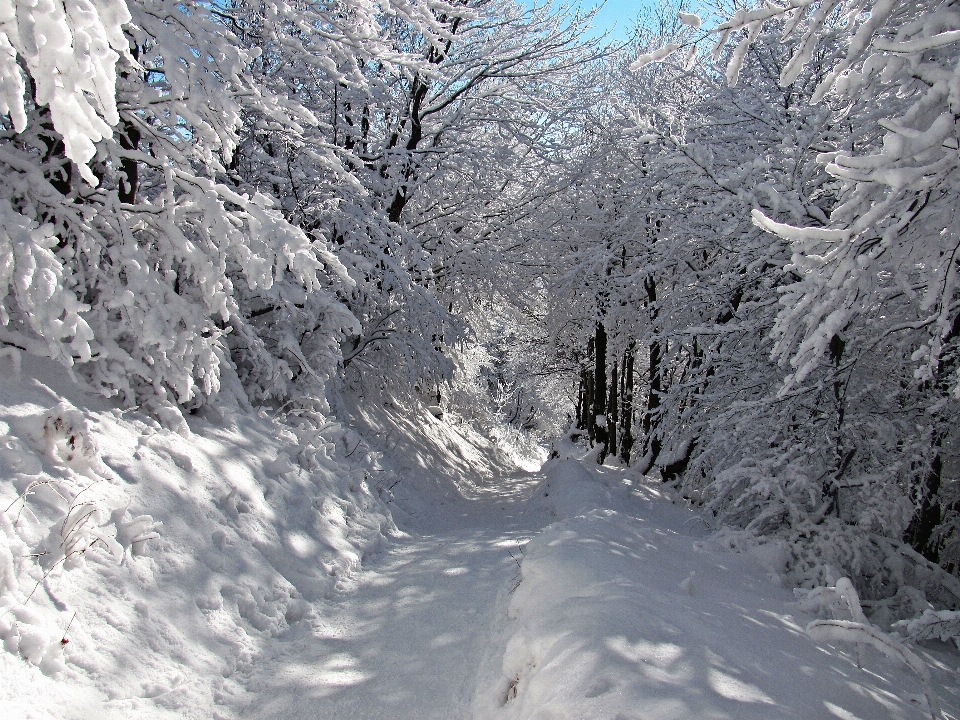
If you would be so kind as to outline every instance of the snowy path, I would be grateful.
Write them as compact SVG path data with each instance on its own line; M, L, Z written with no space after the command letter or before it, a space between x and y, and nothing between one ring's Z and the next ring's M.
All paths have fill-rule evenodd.
M519 499L543 475L514 476L498 488L489 483L470 499L448 500L408 522L409 537L401 538L368 564L346 589L319 608L319 618L296 625L259 658L246 684L250 701L242 717L311 720L500 720L555 719L758 720L814 718L921 720L928 715L916 679L904 666L869 652L863 671L857 668L853 648L817 646L803 631L805 616L797 614L792 592L767 577L768 571L751 556L731 554L711 543L690 512L669 502L655 487L627 489L618 470L588 471L577 463L554 466L530 503ZM956 719L951 667L925 651L950 719ZM518 545L526 546L521 573L515 560Z
M542 524L522 515L522 503L488 499L499 495L494 487L486 487L486 500L461 500L440 515L412 522L414 526L427 522L367 564L355 580L321 609L322 616L310 623L301 623L277 643L271 658L262 658L246 686L256 697L243 716L253 718L295 717L304 720L339 718L409 720L458 720L469 717L477 686L476 671L494 650L492 643L502 617L503 597L519 577L518 546L527 543ZM516 495L517 484L529 486L541 478L535 474L525 478L508 478L499 496Z

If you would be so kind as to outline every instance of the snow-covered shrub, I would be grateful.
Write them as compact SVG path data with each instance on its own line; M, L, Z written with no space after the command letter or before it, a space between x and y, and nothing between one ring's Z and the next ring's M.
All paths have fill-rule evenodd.
M54 462L61 462L79 472L89 469L97 470L101 462L97 443L90 431L85 418L80 412L65 402L61 403L46 414L43 420L44 451Z
M839 578L833 587L819 587L808 592L798 603L798 608L806 612L816 612L820 615L834 615L834 618L813 620L806 627L806 632L816 640L828 642L835 641L854 642L858 647L858 665L863 665L862 645L871 645L888 656L900 659L917 675L921 682L932 720L937 720L941 717L939 701L932 684L929 669L923 660L901 643L893 633L884 633L869 622L862 611L856 591L848 578ZM847 615L853 619L837 619L837 614Z
M126 508L117 507L122 497L112 473L102 461L97 440L84 413L64 400L57 405L41 414L22 420L28 443L13 435L0 436L0 457L3 461L0 491L4 506L0 511L0 633L5 649L40 667L44 673L53 674L65 669L62 643L63 631L56 602L52 608L40 602L39 590L50 596L52 586L63 581L65 573L82 571L91 552L113 563L123 562L126 552L143 555L147 541L158 537L158 524L148 514L125 520Z
M946 642L952 641L960 649L960 612L952 611L935 611L927 608L921 616L895 623L892 627L909 640L921 640L934 639Z

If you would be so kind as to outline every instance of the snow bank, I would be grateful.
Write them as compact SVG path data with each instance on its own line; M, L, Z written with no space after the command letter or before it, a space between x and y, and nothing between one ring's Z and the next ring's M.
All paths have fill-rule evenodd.
M770 719L775 718L928 718L919 680L902 665L871 650L860 671L854 649L818 647L803 631L810 618L799 612L792 594L781 586L770 558L750 553L735 554L710 538L692 513L672 503L659 486L640 483L628 491L622 490L627 473L611 468L589 468L567 459L549 465L531 503L560 518L525 546L519 582L507 600L499 654L483 670L473 716L478 720L557 720L587 718L685 720L700 718ZM952 668L928 655L940 687L953 687Z
M437 529L434 520L443 520L444 510L465 500L492 500L510 502L527 498L539 477L523 471L514 455L501 445L497 437L484 437L467 423L456 423L435 417L423 403L387 396L346 395L338 410L347 420L380 454L383 471L377 474L377 482L385 489L381 496L388 502L398 522L417 525L418 518L428 520L431 531Z
M32 358L22 379L9 367L0 368L0 658L0 704L6 717L109 718L150 717L233 718L247 702L245 682L265 642L314 612L313 603L331 593L396 528L377 490L381 459L354 432L317 413L299 419L297 428L237 407L224 409L222 417L190 418L186 437L168 430L139 412L122 410L76 386L54 363Z
M543 468L545 478L534 490L528 504L531 511L544 510L550 517L564 519L576 517L596 509L612 508L624 503L628 497L628 492L623 476L616 474L598 475L587 470L581 462L573 459L549 461ZM604 478L613 478L611 483L604 482Z

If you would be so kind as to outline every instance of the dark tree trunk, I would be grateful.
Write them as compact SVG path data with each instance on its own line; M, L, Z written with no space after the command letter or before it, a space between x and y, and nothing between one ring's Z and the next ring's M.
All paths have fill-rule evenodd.
M935 532L942 519L942 504L939 496L942 480L942 458L941 453L942 443L946 433L941 428L934 432L932 445L933 455L925 474L921 487L921 501L920 506L907 531L907 539L911 546L932 562L939 563L939 546L933 542Z
M595 424L592 417L594 405L595 381L593 364L595 339L590 337L587 350L587 365L583 370L585 386L585 395L582 420L583 426L587 431L588 437L592 447L595 440Z
M609 388L609 394L607 402L607 431L608 443L606 453L615 457L617 453L618 427L618 364L615 358L611 364L611 368Z
M40 119L38 126L43 131L38 133L38 137L44 146L41 160L44 176L52 186L60 193L65 196L69 194L73 186L73 169L72 162L65 156L65 145L62 138L54 128L52 117L49 107L44 106L39 109ZM31 78L30 87L35 97L35 83Z
M633 410L634 368L634 360L635 344L631 342L624 356L622 378L623 388L621 394L622 402L621 423L619 448L621 461L625 464L629 464L634 440L632 432Z
M584 423L586 427L591 448L596 440L595 428L596 430L593 414L595 387L592 370L586 371L585 412Z
M582 369L581 371L578 384L578 390L576 412L574 421L575 423L575 427L579 429L584 429L583 418L584 420L585 392L585 387L586 383L584 371Z
M834 334L829 344L830 358L833 364L832 398L834 414L834 424L830 431L833 443L833 466L828 478L825 482L823 489L824 495L830 499L832 513L839 517L841 509L840 504L839 486L841 478L849 466L855 452L855 448L846 450L843 435L843 424L845 416L844 382L841 377L840 370L846 346L846 342L840 334Z
M661 466L660 470L663 482L668 483L672 482L680 478L686 470L693 456L696 443L691 440L687 445L682 454L675 457L672 461Z
M416 152L424 139L423 122L425 115L424 103L427 98L431 85L430 74L425 77L418 74L415 78L410 92L407 120L409 121L410 131L405 147L407 154L401 174L403 179L395 192L387 213L390 222L399 222L405 207L411 197L411 182L415 177L417 170ZM449 18L442 16L437 19L442 23L449 23L449 37L444 48L432 46L427 54L426 60L429 65L437 65L445 59L453 43L453 36L457 34L462 18ZM399 136L395 133L389 147L394 147L399 141ZM385 173L388 168L384 165L381 169L381 174ZM439 137L434 135L434 144L439 143Z
M949 505L945 508L940 494L943 478L943 446L956 422L946 408L950 391L949 379L956 371L960 356L960 348L956 343L960 330L960 314L942 339L943 348L933 381L936 398L942 401L941 408L934 416L930 452L930 461L919 484L920 505L906 533L906 541L929 560L936 563L940 563L940 547L936 540L936 532L944 517L946 511L957 510Z
M607 451L608 425L606 415L607 386L606 369L606 351L607 339L605 329L602 322L598 322L596 326L594 348L595 353L593 407L591 421L594 428L594 436L597 442L603 446L598 455L598 463L603 464ZM600 416L604 417L601 425Z
M594 385L593 370L590 364L585 364L581 369L581 381L580 402L578 408L577 428L586 430L592 444L594 437L591 415L594 403L593 396ZM592 363L594 340L592 337L588 343L586 363Z
M118 196L121 203L135 204L138 187L138 163L135 159L126 157L121 160L120 167L121 177L118 189ZM128 120L123 120L122 131L118 136L119 143L122 148L128 150L137 150L141 135L139 129Z
M649 472L656 462L663 444L659 437L659 409L661 401L663 348L659 339L655 339L649 344L648 387L647 406L642 420L641 427L645 440L644 445L645 449L644 460L638 468L643 473ZM656 322L658 314L656 281L651 275L644 280L644 287L646 291L648 310L654 333L656 332Z
M649 363L648 370L649 384L647 404L642 420L641 427L645 440L645 458L641 472L645 473L650 471L658 458L662 447L662 443L658 435L659 427L659 409L661 401L662 383L662 348L659 340L655 340L649 344Z

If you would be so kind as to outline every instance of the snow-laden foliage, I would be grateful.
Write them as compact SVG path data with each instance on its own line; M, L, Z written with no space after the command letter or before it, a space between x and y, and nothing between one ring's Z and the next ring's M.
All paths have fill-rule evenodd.
M827 361L845 365L845 394L864 374L864 367L880 370L869 393L877 397L883 374L893 372L901 388L887 387L887 398L900 396L899 405L913 408L920 451L908 460L923 478L914 491L920 510L911 530L911 541L927 554L956 569L951 481L944 473L960 389L956 358L960 314L957 307L958 241L956 231L958 140L955 118L960 81L957 70L960 23L949 3L924 4L887 2L870 5L852 1L838 5L812 3L739 12L717 28L723 33L781 18L787 23L785 34L804 37L779 77L783 87L792 85L831 31L829 17L838 13L846 17L839 48L817 64L823 69L811 101L836 103L845 117L858 119L847 140L823 151L818 159L839 183L838 203L824 227L810 227L809 223L779 223L755 210L755 223L791 242L792 256L788 269L797 277L785 290L772 336L774 357L790 367L779 394L787 395ZM834 349L844 345L857 354L844 361Z
M647 205L648 238L624 246L644 249L646 262L629 286L646 290L640 302L618 289L612 293L641 320L626 331L640 342L641 402L642 469L656 468L718 521L763 537L784 538L792 549L791 580L808 587L833 583L837 571L848 573L875 612L893 619L923 612L923 599L956 608L956 461L952 419L957 413L957 258L953 226L956 154L956 18L948 4L803 2L715 12L730 19L707 31L685 11L675 22L663 18L632 55L637 87L628 106L637 130L633 179Z
M283 75L318 122L295 134L269 127L250 126L235 172L266 192L282 198L283 215L312 235L328 238L353 284L338 296L360 323L340 340L347 379L356 386L434 386L452 377L453 366L445 355L467 332L457 312L469 309L478 286L491 281L490 269L500 264L490 256L515 222L525 221L533 203L542 202L548 178L528 184L547 163L541 155L550 150L549 122L580 100L565 83L591 53L577 38L585 20L567 23L544 7L531 10L500 2L432 9L433 26L426 28L400 13L378 15L378 32L346 53L328 53L324 62L312 64L280 43L261 58L267 81ZM538 93L566 93L558 105L542 103Z
M913 640L921 640L936 639L944 642L952 641L960 647L960 613L946 610L938 611L927 609L921 616L896 623L894 627L907 638Z
M521 183L499 185L518 167L532 177L538 148L549 146L548 133L537 129L556 113L534 97L566 80L593 51L577 40L584 18L571 24L543 8L525 10L510 4L304 3L210 4L140 1L10 6L3 17L1 159L6 181L0 194L6 303L0 315L5 343L74 364L100 388L160 414L175 406L198 407L220 392L223 374L237 373L251 401L283 400L299 392L322 393L327 381L349 367L353 379L407 386L450 379L453 367L443 352L465 333L450 304L463 274L449 263L469 244L522 216L542 193ZM457 186L470 167L483 168L472 194Z
M225 184L224 167L233 155L244 113L255 113L290 127L310 116L282 94L252 84L249 69L260 50L243 46L211 7L147 3L91 6L84 23L70 22L55 36L52 11L40 21L21 5L14 18L24 43L27 27L50 38L34 64L28 47L20 53L27 72L17 69L26 90L11 109L0 153L3 168L4 248L7 295L3 316L4 342L83 366L83 371L108 393L120 393L127 403L157 406L200 404L220 390L223 369L237 366L253 398L285 393L293 373L317 365L314 375L330 377L338 361L337 340L357 322L337 301L334 289L351 281L322 239L310 238L283 218L271 198L235 183ZM330 339L304 350L293 326L272 337L252 320L265 303L280 304L291 316L302 310ZM44 85L62 63L88 80L63 83L73 102L51 99ZM99 98L100 125L80 122L90 114L92 98ZM101 50L95 72L84 63L96 55L84 43ZM53 59L45 58L47 50L61 53ZM237 341L224 342L231 331Z

